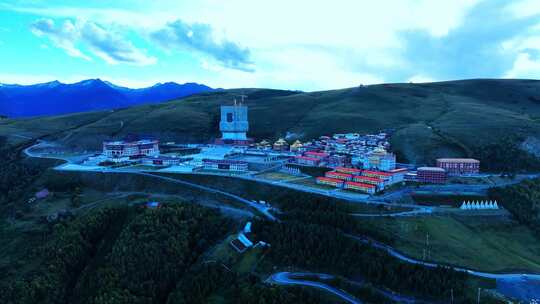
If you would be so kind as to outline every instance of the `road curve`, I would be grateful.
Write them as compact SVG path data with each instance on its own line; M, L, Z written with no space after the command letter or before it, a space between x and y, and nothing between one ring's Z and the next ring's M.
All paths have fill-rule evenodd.
M292 277L306 276L305 275L317 276L321 279L328 279L333 277L325 274L303 273L279 272L272 275L265 281L272 284L283 285L295 285L311 287L315 288L331 293L336 296L344 300L349 303L356 304L363 303L345 292L320 282L306 280L296 279Z
M249 206L255 209L265 216L268 219L272 221L277 221L278 219L269 212L267 207L263 206L234 194L220 190L205 186L169 177L158 175L145 172L122 169L121 168L115 169L103 168L103 169L91 171L85 170L81 170L81 172L107 173L110 174L133 174L156 178L189 187L198 189L203 191L222 195L233 199ZM27 148L23 151L26 155L33 158L54 159L59 159L68 162L70 160L59 157L44 157L38 154L31 152L31 149L36 147L48 145L43 141L39 141L37 144ZM53 169L60 171L64 171L61 166L55 168ZM64 170L67 171L76 171L74 170Z
M462 267L455 267L447 265L437 263L421 261L407 256L398 251L392 247L388 245L375 241L371 239L348 235L348 236L353 238L365 244L369 244L373 247L378 249L385 250L388 254L405 262L412 264L422 265L423 266L432 268L441 267L449 267L457 271L465 272L471 275L484 278L493 279L504 279L509 280L521 279L540 280L540 274L514 273L495 273L483 272L470 269Z

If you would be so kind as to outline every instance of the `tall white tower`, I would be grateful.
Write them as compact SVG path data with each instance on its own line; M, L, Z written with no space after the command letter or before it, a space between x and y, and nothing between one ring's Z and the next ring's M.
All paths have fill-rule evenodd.
M220 130L222 133L222 139L225 143L229 142L244 141L248 141L247 134L246 134L249 129L248 116L248 107L243 105L236 104L236 100L234 106L221 106L221 113Z

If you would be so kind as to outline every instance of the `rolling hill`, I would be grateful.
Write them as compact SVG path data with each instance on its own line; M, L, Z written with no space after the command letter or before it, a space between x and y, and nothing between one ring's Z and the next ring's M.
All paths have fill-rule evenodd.
M181 85L174 82L160 83L148 88L134 89L117 86L111 83L97 79L91 79L72 84L64 84L57 81L26 86L20 85L10 85L0 84L0 115L11 117L25 117L49 115L56 115L79 112L114 109L149 103L155 103L180 98L198 93L212 91L212 88L196 83L186 83Z
M288 134L290 138L309 139L320 135L341 132L373 132L384 129L393 131L391 141L400 159L418 163L432 163L436 156L470 156L486 145L492 144L506 137L511 137L518 143L540 138L540 81L530 80L510 80L480 79L418 84L383 84L320 92L304 92L263 89L238 89L204 93L165 103L137 106L119 110L85 113L43 118L0 121L0 135L7 135L35 137L47 135L74 149L99 150L101 141L110 138L117 138L133 133L157 136L163 141L190 142L209 142L218 136L219 105L231 103L233 98L241 93L248 95L246 103L249 107L250 135L258 140L265 138L273 140ZM537 152L540 147L528 147ZM12 136L9 140L18 140Z

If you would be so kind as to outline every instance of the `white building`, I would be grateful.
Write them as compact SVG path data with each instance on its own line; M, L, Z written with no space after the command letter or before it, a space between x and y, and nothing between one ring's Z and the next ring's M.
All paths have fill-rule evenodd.
M243 105L236 104L236 100L234 106L221 106L221 113L220 130L222 133L222 138L217 141L217 143L224 144L248 144L252 141L247 137L247 133L249 129L248 114L248 107Z
M353 165L362 164L362 168L370 170L375 169L385 171L390 171L395 169L396 165L396 158L395 154L387 152L384 148L377 148L372 151L360 156L353 157Z
M248 171L248 163L244 161L231 160L223 159L203 159L203 168L207 170L214 170L237 171Z
M144 140L130 141L105 141L103 144L103 155L110 159L123 158L137 157L144 156L156 157L160 155L159 146L159 140L143 139Z

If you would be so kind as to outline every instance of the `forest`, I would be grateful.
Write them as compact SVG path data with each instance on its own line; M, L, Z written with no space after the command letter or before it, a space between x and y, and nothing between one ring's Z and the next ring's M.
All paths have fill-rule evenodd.
M521 223L530 226L540 237L540 178L530 180L525 180L518 184L504 187L494 188L490 188L489 193L490 199L495 200L506 209Z
M481 160L481 171L488 172L493 172L505 174L513 174L523 172L536 172L540 170L540 160L533 155L519 147L519 143L524 140L520 138L505 137L493 142L477 146L472 148L472 157Z
M255 241L262 240L272 245L264 253L264 261L253 273L241 274L218 262L207 258L209 250L237 231L242 223L223 216L217 210L179 199L178 203L164 205L156 209L131 206L95 208L58 222L41 224L48 228L40 232L41 243L28 245L27 252L15 266L0 273L0 303L206 303L210 302L247 304L286 303L331 303L335 301L326 294L307 288L273 286L263 282L276 269L294 269L326 272L340 277L336 284L367 302L378 303L382 300L373 290L354 287L356 280L366 281L379 288L435 300L448 299L449 290L453 290L457 302L467 301L467 275L444 268L432 269L402 263L385 253L357 240L351 236L367 236L382 242L391 243L375 230L350 216L351 206L320 196L284 191L276 194L271 202L281 209L280 222L254 221L254 232L251 238ZM33 165L20 157L21 147L4 147L13 161L5 166L14 171L2 170L2 178L9 183L21 177L20 182L9 197L2 197L4 210L15 212L20 212L21 201L33 186L34 181L45 171L46 167ZM44 184L53 191L68 192L74 187L87 187L79 182L49 178Z

